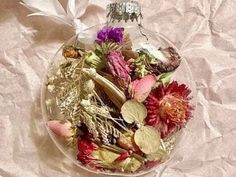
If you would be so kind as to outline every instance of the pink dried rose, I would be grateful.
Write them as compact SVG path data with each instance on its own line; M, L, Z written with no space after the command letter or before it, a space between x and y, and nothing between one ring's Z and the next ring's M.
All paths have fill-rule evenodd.
M155 85L157 80L155 76L151 75L146 75L148 76L144 76L142 79L138 79L132 82L129 86L129 92L132 98L136 99L139 102L143 102L148 96L152 89Z
M130 81L130 77L129 74L131 71L131 70L128 64L124 59L124 57L120 52L116 51L110 51L107 56L107 61L108 67L112 75L119 80L122 84L122 85L127 87Z
M73 136L73 132L71 128L72 124L68 121L64 122L62 122L58 120L51 120L53 121L48 121L47 124L48 128L57 135L61 137L67 138L71 138L69 137Z

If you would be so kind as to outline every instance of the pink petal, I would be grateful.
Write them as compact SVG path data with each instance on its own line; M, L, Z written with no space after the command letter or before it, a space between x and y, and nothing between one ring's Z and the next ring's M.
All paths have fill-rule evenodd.
M130 154L127 152L125 152L121 154L120 155L115 161L116 162L123 161L130 157Z
M139 81L140 80L136 80L132 82L131 82L129 86L129 92L132 98L134 98L135 93L135 89L133 88L136 88Z
M52 131L57 135L63 137L68 138L72 136L72 132L70 131L71 125L71 123L67 121L66 123L61 123L60 121L56 120L51 120L53 121L49 121L48 120L47 125L51 131Z
M131 96L139 102L142 102L147 98L153 87L156 83L156 77L152 75L148 75L139 80L135 80L132 85L131 94Z

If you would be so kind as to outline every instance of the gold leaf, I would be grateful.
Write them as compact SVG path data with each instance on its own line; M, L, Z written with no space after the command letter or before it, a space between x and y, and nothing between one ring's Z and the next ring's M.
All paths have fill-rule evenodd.
M160 143L160 135L158 131L154 128L149 126L143 126L135 132L134 139L135 143L137 144L141 151L145 153L146 154L151 154L155 153L159 149Z
M98 160L99 164L99 166L109 169L112 169L123 170L126 172L134 172L140 168L142 164L142 163L135 158L134 157L130 157L120 162L116 162L115 160L121 155L110 151L106 149L101 148L93 152L92 155L93 158Z
M95 159L99 159L103 164L112 164L119 156L119 154L109 151L105 149L101 149L103 148L99 149L93 152L92 155Z
M129 172L134 172L138 170L141 166L142 164L141 162L134 158L129 158L124 161L119 164L122 165L124 170L124 171Z
M151 161L157 161L158 160L163 161L167 160L169 156L168 157L168 153L164 150L160 148L159 147L158 151L152 154L148 154L147 157L148 160Z
M146 119L147 114L147 110L145 106L141 103L138 102L134 100L129 100L125 102L121 108L121 113L125 121L130 124L134 122L139 124L143 124L145 117Z
M122 54L125 58L126 62L127 61L131 59L135 59L138 58L138 53L134 51L130 50L124 50L123 49Z
M164 73L158 76L159 78L159 82L161 82L164 86L168 85L171 81L173 74L173 72L166 72L168 73Z
M137 151L139 150L137 146L134 141L134 134L132 131L132 134L128 133L124 133L124 136L120 136L117 142L119 146L127 150Z

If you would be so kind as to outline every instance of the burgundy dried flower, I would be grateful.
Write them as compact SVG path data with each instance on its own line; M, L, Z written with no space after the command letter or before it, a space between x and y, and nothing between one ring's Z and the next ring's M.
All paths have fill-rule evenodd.
M192 109L193 109L189 102L190 98L189 96L191 92L189 88L187 88L187 86L183 84L179 84L175 81L165 87L161 86L152 91L146 101L146 107L148 111L148 115L146 119L146 123L149 125L157 127L160 129L162 138L164 138L165 137L176 129L181 128L185 125L192 115Z
M113 76L119 80L122 84L123 85L127 87L130 81L130 77L129 74L131 70L130 70L129 66L126 61L125 61L123 56L120 52L116 51L110 51L107 57L107 63L110 71Z
M140 49L138 52L138 56L134 61L135 69L135 73L138 77L142 77L146 75L151 74L159 75L163 73L170 72L174 71L177 67L178 68L181 62L181 58L174 48L170 47L164 49L160 49L155 52L155 56L146 49Z
M165 56L167 61L163 62L165 61L160 61L157 65L153 66L153 71L157 74L168 72L174 71L177 67L178 68L181 62L181 58L180 56L173 47L167 47L169 48L161 49L161 51L164 55Z
M101 30L99 31L97 35L97 40L95 41L99 43L106 42L116 42L121 43L123 41L124 33L124 28L120 28L110 27L107 26L105 27Z

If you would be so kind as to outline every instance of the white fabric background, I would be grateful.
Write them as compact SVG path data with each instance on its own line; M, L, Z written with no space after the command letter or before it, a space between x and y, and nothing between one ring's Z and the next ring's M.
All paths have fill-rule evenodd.
M146 27L166 35L180 50L182 54L187 60L192 70L198 89L198 100L196 116L188 125L185 136L170 166L155 176L168 177L236 177L236 49L236 0L140 0L145 18L144 23ZM91 174L86 174L68 161L54 145L47 134L42 118L40 107L40 86L49 61L61 45L73 35L73 31L67 27L55 23L44 17L26 17L30 12L19 4L19 0L0 0L0 7L0 176L5 177L74 177L95 176ZM105 13L104 8L108 1L91 0L91 4L83 17L83 21L88 22L89 26L105 21Z

